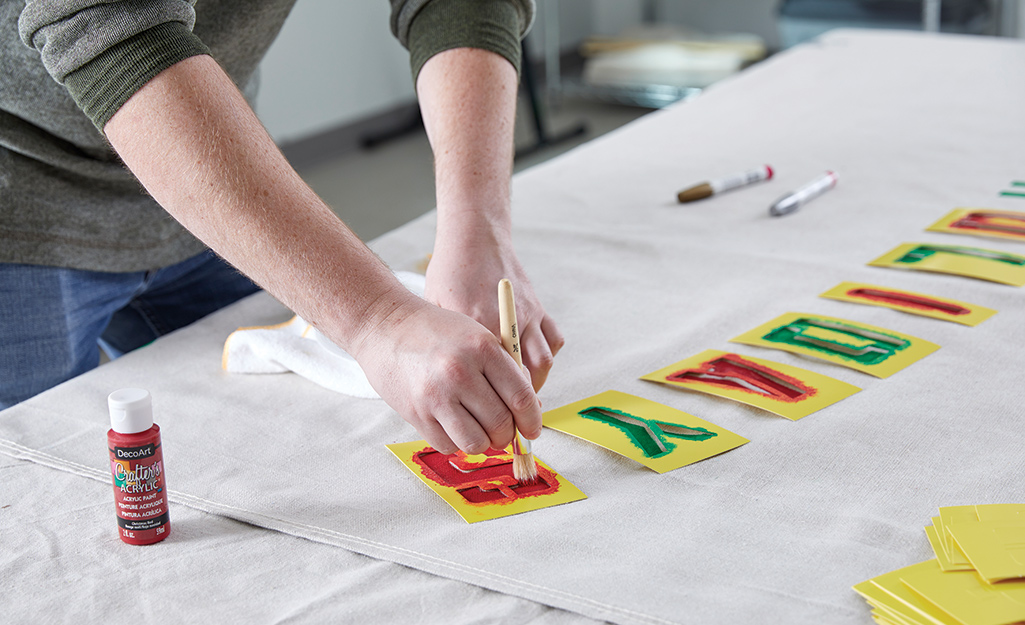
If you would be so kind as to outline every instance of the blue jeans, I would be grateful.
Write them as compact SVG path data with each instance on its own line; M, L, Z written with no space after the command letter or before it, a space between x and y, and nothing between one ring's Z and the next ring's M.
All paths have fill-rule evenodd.
M99 365L99 346L112 358L142 346L258 290L251 281L211 252L206 252L175 265L151 271L112 273L20 264L0 264L0 409L8 407Z

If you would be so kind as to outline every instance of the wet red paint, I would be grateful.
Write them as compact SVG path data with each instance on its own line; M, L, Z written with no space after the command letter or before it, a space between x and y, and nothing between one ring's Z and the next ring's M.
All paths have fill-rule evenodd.
M949 224L953 228L997 232L1025 238L1025 215L1020 216L1004 213L982 212L972 212ZM1019 221L1022 225L1012 225L1000 222L999 220Z
M966 315L972 312L970 309L959 305L916 295L900 291L895 291L861 288L847 290L847 295L854 298L889 304L911 309L945 313L954 316Z
M768 397L782 402L793 403L804 400L816 394L818 390L796 378L765 366L745 359L736 354L727 354L708 361L695 368L678 371L666 376L666 380L691 384L704 384L743 391L754 395ZM729 379L711 379L703 376L710 375L725 378L736 378L764 390L766 395L759 393Z
M554 472L538 465L538 480L533 484L519 484L512 471L512 456L506 452L492 449L485 452L486 458L482 460L470 459L462 451L451 454L442 454L429 446L412 455L412 461L418 465L425 477L440 485L456 489L468 503L478 505L504 505L521 498L556 493L559 489L559 482Z
M471 460L463 453L459 452L446 456L450 464L455 468L464 472L478 470L487 467L494 467L511 463L511 457L509 453L502 450L488 449L483 453L488 457L483 460Z

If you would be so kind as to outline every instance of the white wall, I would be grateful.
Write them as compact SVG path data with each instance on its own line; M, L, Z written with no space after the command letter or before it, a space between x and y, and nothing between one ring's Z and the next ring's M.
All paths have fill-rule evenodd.
M536 61L543 58L546 24L545 16L547 12L546 4L554 2L557 7L560 48L564 51L576 49L589 35L615 35L627 28L642 23L644 4L643 0L538 0L538 15L527 42Z
M671 23L689 26L697 30L710 33L731 32L752 33L762 38L770 49L778 49L779 41L776 19L780 0L659 0L656 5L659 18Z
M385 0L299 0L262 64L260 92L256 104L257 113L277 142L284 143L316 134L390 109L415 99L407 52L399 44L389 30L390 4Z

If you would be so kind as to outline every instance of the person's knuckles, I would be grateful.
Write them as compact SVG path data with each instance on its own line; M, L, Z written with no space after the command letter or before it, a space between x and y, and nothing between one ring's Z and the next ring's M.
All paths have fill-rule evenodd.
M445 454L453 453L458 450L458 447L440 424L432 420L428 421L424 420L419 425L413 424L424 438L435 450Z
M525 363L530 370L532 376L536 376L539 372L544 375L554 367L554 356L549 350L539 346L538 348L525 351Z
M555 336L548 339L549 348L553 356L559 352L565 345L566 341L565 337L561 334L556 334Z
M429 382L429 387L433 392L438 392L442 389L459 389L468 387L479 373L476 367L471 367L466 357L462 355L452 354L447 354L439 360L435 375Z
M534 390L535 394L542 388L546 381L548 376L548 371L537 371L531 375L531 383Z
M553 319L549 316L545 315L540 324L540 328L552 354L555 355L565 346L566 340L564 336Z
M442 424L448 437L462 450L467 453L474 454L482 453L491 446L491 441L488 435L473 421L471 415L464 414L460 416L452 416L446 419Z
M431 447L440 453L445 454L452 454L460 449L450 441L439 439L435 439L432 443L432 439L428 439L428 443L432 446Z
M475 439L461 444L460 447L466 454L479 454L483 453L492 446L491 439Z
M499 450L507 448L512 442L513 438L513 434L510 432L508 435L497 437L492 438L490 444L491 448Z
M438 357L432 370L425 378L420 385L420 402L435 409L440 409L445 406L460 402L460 396L477 386L481 375L481 368L473 362L473 354L462 352L448 352Z
M503 406L501 409L494 412L491 416L482 419L478 417L478 421L484 429L490 439L492 446L499 448L511 442L514 430L514 421L512 412Z
M538 402L536 393L533 388L529 384L520 388L511 395L508 401L508 406L515 415L523 415L538 410ZM525 385L527 380L524 380Z

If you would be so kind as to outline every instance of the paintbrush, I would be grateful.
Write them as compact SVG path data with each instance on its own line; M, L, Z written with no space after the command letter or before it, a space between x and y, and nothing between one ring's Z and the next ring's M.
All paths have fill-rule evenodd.
M502 344L513 358L519 368L523 369L512 284L508 279L502 279L498 285L499 319ZM513 454L513 475L520 484L531 484L536 482L538 476L536 463L532 453L531 441L523 437L514 425L514 435L512 444Z

